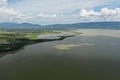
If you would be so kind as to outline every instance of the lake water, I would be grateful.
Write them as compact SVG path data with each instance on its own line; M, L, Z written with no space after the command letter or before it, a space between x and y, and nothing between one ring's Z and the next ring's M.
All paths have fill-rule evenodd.
M60 41L49 42L36 44L27 46L23 49L17 52L15 52L11 54L7 54L3 56L0 57L0 80L120 80L120 30L115 30L88 29L84 29L80 30L76 30L76 31L84 33L78 36L68 38L64 40Z

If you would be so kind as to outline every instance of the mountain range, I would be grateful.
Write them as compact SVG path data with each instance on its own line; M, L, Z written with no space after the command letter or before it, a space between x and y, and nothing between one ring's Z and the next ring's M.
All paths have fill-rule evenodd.
M47 25L43 26L43 25L28 23L23 23L19 24L17 23L3 22L5 23L0 23L0 28L8 28L12 29L13 28L39 28L54 29L62 29L77 28L87 28L92 29L96 28L105 29L120 29L120 22L96 22L82 23L68 24L61 24Z

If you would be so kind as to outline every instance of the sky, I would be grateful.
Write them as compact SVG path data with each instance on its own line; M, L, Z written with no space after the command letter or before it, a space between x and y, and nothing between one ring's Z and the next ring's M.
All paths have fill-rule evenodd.
M109 21L120 21L120 0L0 0L0 23L3 22L8 22L23 23L25 22L39 24L43 25L54 24L68 24L84 22L92 22Z

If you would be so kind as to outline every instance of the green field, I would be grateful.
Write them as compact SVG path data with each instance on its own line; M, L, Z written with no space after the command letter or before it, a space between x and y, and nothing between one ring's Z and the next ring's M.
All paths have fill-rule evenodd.
M21 32L7 31L0 31L0 53L2 51L3 52L11 50L15 50L20 48L24 46L25 45L29 44L33 42L34 44L34 40L37 40L38 36L44 34L58 34L61 32L59 31L50 30L46 30L44 31L31 32L27 32L23 31L25 32Z
M14 39L18 39L22 38L23 40L23 38L32 39L37 39L38 36L44 34L56 34L61 33L59 31L49 30L45 30L47 31L37 32L33 32L29 33L31 32L26 32L22 33L20 32L18 33L14 32L0 31L0 43L4 42L2 43L7 42L11 42L12 40L12 42L16 40Z

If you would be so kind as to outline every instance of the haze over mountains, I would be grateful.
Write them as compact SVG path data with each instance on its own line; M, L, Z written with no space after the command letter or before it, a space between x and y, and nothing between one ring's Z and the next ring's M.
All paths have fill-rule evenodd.
M96 28L105 29L120 29L120 22L96 22L82 23L68 24L61 24L47 25L43 26L38 24L27 23L23 23L19 24L17 23L3 22L5 23L0 23L0 28L6 28L10 29L15 28L39 28L54 29L59 29L74 28L87 28L92 29Z

